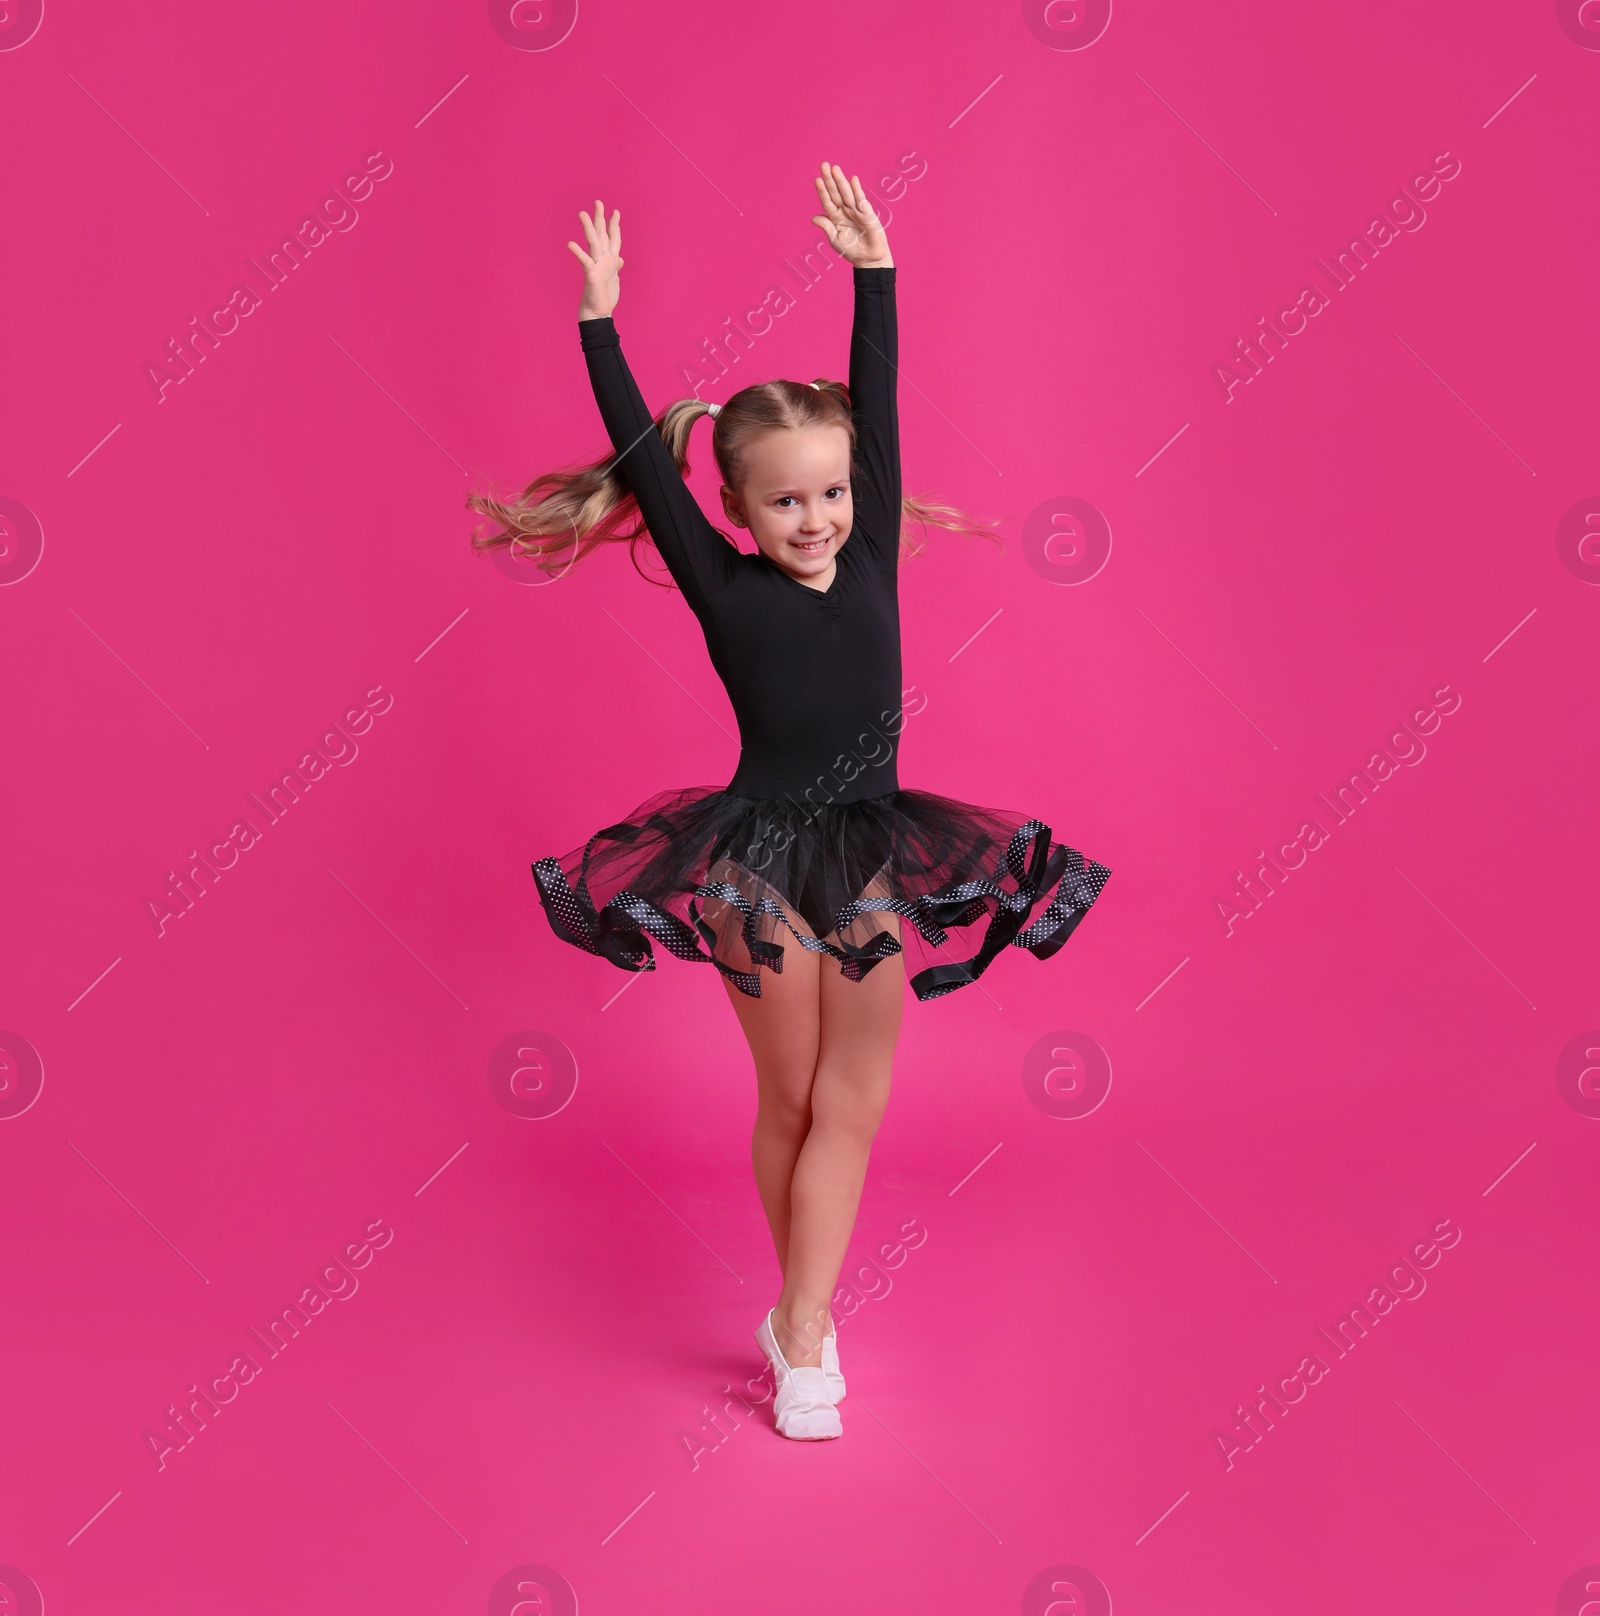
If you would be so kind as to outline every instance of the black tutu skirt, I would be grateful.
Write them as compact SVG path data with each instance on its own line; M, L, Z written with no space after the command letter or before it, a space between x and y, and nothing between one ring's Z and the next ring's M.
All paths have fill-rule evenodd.
M1003 948L1013 945L1046 960L1062 946L1101 892L1111 870L1053 838L1046 823L919 790L901 790L849 804L803 805L792 799L754 799L707 787L661 792L566 856L540 858L532 867L541 900L555 935L630 972L654 970L652 937L679 958L713 963L742 993L760 997L760 969L781 972L786 948L794 946L833 957L848 980L859 981L880 961L901 952L908 932L928 962L910 980L918 1000L933 999L977 980Z

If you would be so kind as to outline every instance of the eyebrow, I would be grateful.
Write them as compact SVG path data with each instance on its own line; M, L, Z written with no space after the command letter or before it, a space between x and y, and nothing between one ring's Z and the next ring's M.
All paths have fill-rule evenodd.
M769 491L764 497L779 497L800 492L801 491L791 486L784 486ZM842 477L830 481L824 484L823 488L846 487L850 486L850 478Z

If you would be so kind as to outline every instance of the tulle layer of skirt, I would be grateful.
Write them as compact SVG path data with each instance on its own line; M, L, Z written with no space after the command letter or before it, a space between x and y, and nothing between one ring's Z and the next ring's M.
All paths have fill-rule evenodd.
M1018 947L1046 960L1064 944L1100 893L1111 871L1056 840L1044 822L922 791L902 790L851 804L801 805L792 800L752 799L705 787L660 792L570 854L536 861L532 870L549 923L560 939L633 972L655 969L651 938L682 959L713 963L742 993L761 996L760 970L781 972L787 947L828 954L854 982L913 940L925 964L910 980L918 1000L932 999L975 981L1004 948Z

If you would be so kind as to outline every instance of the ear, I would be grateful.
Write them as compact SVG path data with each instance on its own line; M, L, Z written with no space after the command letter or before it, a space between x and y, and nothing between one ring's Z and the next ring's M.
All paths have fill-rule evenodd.
M748 523L743 511L742 501L733 490L723 485L720 490L724 511L730 520L740 527L747 527Z

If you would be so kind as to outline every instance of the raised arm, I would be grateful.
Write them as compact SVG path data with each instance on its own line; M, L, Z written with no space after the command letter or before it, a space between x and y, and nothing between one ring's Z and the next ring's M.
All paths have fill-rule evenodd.
M857 521L879 559L892 569L897 568L900 534L902 490L897 399L898 351L894 267L870 268L854 268L854 313L850 354L849 385L856 436L857 483L852 492Z
M579 313L579 333L594 394L608 434L647 527L675 582L696 613L727 582L737 562L738 549L713 528L686 485L645 403L623 355L612 314L620 293L620 213L614 210L608 221L598 201L593 221L580 211L590 251L567 244L585 264L584 291Z
M894 571L898 561L902 493L897 403L898 349L894 267L884 230L857 176L847 179L839 167L825 163L815 183L824 212L812 219L853 267L854 311L848 381L856 435L856 478L852 493L857 528L852 540L863 539L881 563Z

